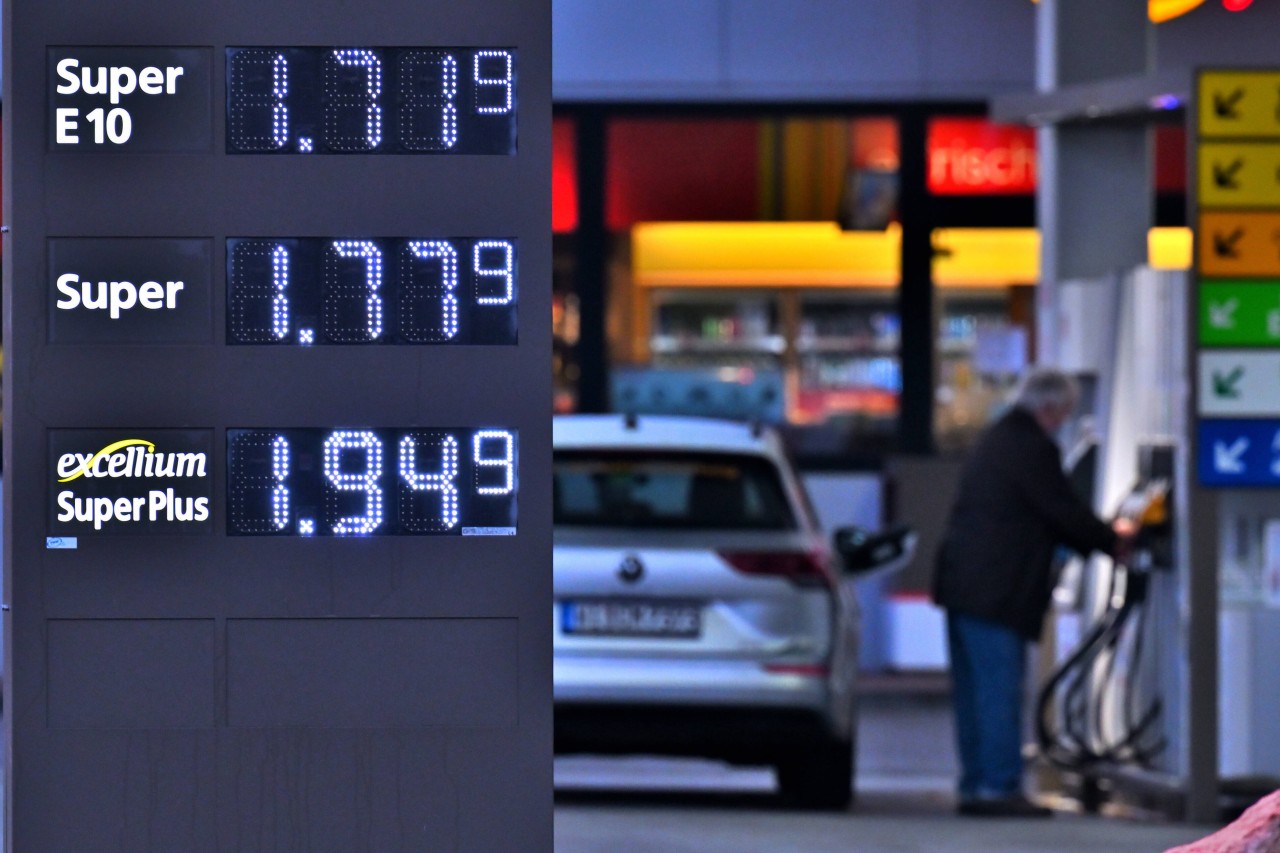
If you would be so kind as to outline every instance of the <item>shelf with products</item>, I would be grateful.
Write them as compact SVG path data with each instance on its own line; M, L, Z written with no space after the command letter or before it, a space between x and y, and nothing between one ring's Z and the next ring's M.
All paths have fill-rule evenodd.
M706 355L711 357L762 354L780 356L787 350L787 341L782 332L777 297L765 294L725 293L699 290L688 292L662 292L655 295L652 307L652 332L648 343L653 356L674 357Z
M945 452L959 452L970 446L982 429L1005 404L1010 391L1032 358L1032 333L1035 289L1030 286L1009 287L956 289L940 292L938 304L938 368L935 392L935 432L938 448Z
M852 419L859 422L858 431L891 432L896 422L901 389L900 328L895 292L887 289L862 289L838 293L805 294L800 297L795 357L797 383L790 414L793 422L817 426Z

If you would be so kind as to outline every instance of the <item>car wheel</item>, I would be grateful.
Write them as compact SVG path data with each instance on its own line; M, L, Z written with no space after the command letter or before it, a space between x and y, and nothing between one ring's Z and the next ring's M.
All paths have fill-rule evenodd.
M823 744L805 747L778 761L775 766L779 787L784 800L790 805L804 809L846 810L853 800L854 744L850 741L830 741Z

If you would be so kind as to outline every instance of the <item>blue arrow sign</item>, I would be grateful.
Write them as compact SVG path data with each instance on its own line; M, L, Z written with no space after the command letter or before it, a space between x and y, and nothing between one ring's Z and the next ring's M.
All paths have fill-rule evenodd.
M1205 486L1232 487L1237 486L1280 486L1280 419L1253 420L1215 419L1201 421L1199 425L1199 456L1197 464L1201 484Z

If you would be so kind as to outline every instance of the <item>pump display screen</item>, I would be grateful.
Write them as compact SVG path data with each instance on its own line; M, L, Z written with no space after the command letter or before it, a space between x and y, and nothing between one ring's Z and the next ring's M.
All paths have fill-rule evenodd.
M233 535L321 536L414 535L514 535L516 528L518 438L514 430L414 428L398 429L318 428L238 429L228 430L228 532Z
M517 242L511 239L317 238L231 238L227 244L227 341L232 344L516 344Z
M226 147L227 153L364 154L513 154L516 149L516 105L517 55L515 50L461 47L372 48L359 47L228 47Z

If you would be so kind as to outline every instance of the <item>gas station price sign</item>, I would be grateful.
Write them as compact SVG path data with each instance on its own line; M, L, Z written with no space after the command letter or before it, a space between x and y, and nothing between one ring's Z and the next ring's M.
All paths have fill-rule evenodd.
M6 847L17 850L239 849L248 837L342 851L551 848L551 371L551 0L368 0L354 16L347 0L222 0L217 4L43 0L4 4L4 337L5 619ZM165 797L149 796L155 778L167 779Z

